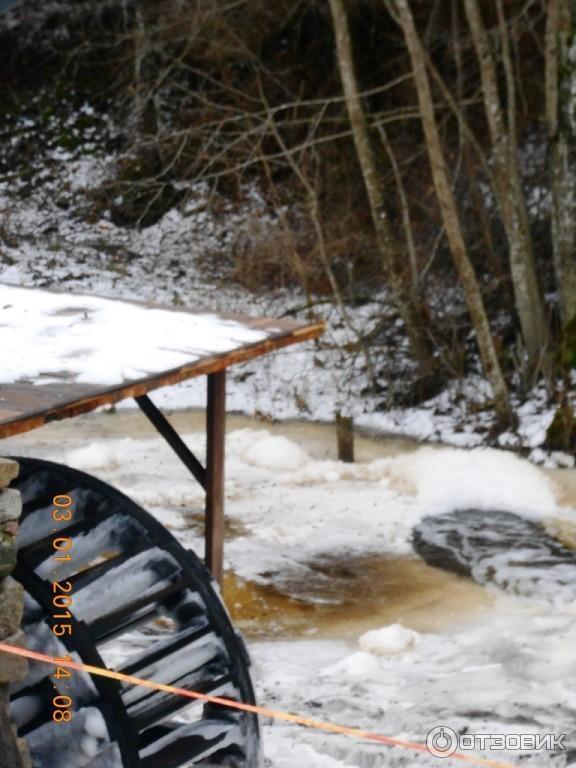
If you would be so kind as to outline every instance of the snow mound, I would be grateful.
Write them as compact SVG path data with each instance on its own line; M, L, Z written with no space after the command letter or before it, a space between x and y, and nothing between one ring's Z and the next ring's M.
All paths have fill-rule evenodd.
M516 512L525 516L539 518L553 514L557 511L553 486L546 476L533 464L506 451L480 448L471 450L422 448L414 453L399 459L391 469L391 478L396 486L412 486L427 514L467 508Z
M374 676L379 672L380 668L378 661L373 654L365 651L357 651L347 656L335 664L331 665L322 672L323 677L354 678L365 680Z
M382 655L380 656L403 652L412 647L419 641L420 635L415 631L405 628L400 624L396 623L376 630L371 630L361 635L358 641L359 647L367 654Z
M129 454L127 453L123 455L117 449L115 445L113 449L110 444L94 442L88 445L69 451L66 455L66 459L65 463L76 468L86 470L109 469L115 469L119 467ZM121 442L131 442L129 439Z
M273 436L269 434L259 439L243 452L241 457L244 462L266 469L289 471L294 471L299 469L309 462L310 458L306 452L295 443L282 436Z

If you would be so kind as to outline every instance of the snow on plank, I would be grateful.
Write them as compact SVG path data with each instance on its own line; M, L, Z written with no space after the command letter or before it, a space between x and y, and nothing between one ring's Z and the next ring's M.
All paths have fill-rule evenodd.
M144 394L156 388L220 370L291 344L318 337L324 329L320 323L300 324L289 321L186 311L136 302L115 300L92 296L0 285L0 346L3 364L0 370L0 438L40 426L47 421L87 412L101 405Z

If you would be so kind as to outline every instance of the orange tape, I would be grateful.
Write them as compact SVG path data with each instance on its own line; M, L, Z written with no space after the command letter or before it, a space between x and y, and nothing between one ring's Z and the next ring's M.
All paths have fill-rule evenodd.
M108 678L189 698L219 705L312 728L377 742L393 747L398 747L431 755L426 745L379 734L352 727L337 725L281 711L244 703L221 697L214 696L128 675L111 670L78 662L63 660L17 646L0 643L0 651L33 660ZM515 765L455 752L448 757L488 768L519 768Z

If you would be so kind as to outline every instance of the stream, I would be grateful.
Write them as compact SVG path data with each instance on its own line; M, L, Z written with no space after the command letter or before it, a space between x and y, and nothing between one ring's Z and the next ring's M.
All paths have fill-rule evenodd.
M461 734L563 734L562 749L475 750L474 754L522 766L565 766L576 764L576 692L573 684L576 667L576 470L542 470L501 451L459 451L396 437L356 436L356 465L336 463L334 426L303 422L265 423L234 414L228 417L226 576L222 594L234 621L249 643L259 701L276 707L421 742L434 726L446 726ZM4 440L3 454L37 456L79 467L118 487L158 517L187 547L202 550L202 495L139 412L123 408L51 424L33 432ZM372 744L264 721L265 764L271 768L324 768L439 765L436 757ZM203 413L177 410L169 418L194 451L203 459ZM370 646L365 633L388 627ZM121 662L123 648L115 648L109 661Z

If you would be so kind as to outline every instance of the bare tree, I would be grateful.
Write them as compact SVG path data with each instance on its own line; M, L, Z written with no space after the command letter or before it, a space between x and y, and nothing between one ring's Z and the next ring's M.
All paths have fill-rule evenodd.
M378 245L386 273L397 302L398 308L406 327L415 357L425 372L429 371L433 365L429 341L424 332L422 313L415 302L410 285L405 276L409 271L409 264L407 269L390 221L383 193L380 174L373 151L369 130L360 95L355 71L352 45L348 19L343 0L330 0L330 4L336 43L338 66L357 155L368 199Z
M496 195L508 241L512 283L514 291L516 308L526 349L532 362L536 364L546 351L548 338L547 324L534 263L533 249L528 215L519 166L515 116L516 112L516 97L509 42L501 0L496 0L499 22L502 61L504 65L507 110L505 117L498 89L498 79L495 61L486 29L483 22L477 0L464 0L464 7L479 65L486 118L492 146L493 160L492 176Z
M410 287L414 301L416 301L419 291L419 285L418 262L411 215L410 208L404 182L394 149L389 139L384 125L378 125L377 129L391 167L397 192L402 220L402 227L407 251L409 259L410 271Z
M550 145L552 202L551 221L554 265L559 295L562 325L565 326L576 317L576 5L568 0L548 0L545 49L545 60L546 120Z
M450 182L443 148L438 129L424 52L416 28L408 0L395 0L395 10L391 0L386 1L401 26L411 59L413 74L421 112L421 117L434 184L450 248L460 279L475 332L479 350L486 376L493 390L495 407L499 425L503 428L511 425L513 420L507 387L501 368L483 301L480 287L470 259L462 231L456 203Z

